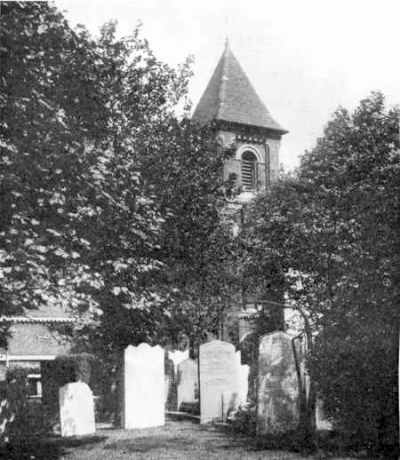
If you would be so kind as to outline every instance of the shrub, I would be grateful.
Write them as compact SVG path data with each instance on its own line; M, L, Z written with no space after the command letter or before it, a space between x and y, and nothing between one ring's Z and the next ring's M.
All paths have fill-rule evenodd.
M253 403L248 403L239 407L238 410L231 414L228 420L231 424L231 426L234 432L240 433L248 435L256 435L256 405Z
M59 388L68 383L80 381L86 383L90 386L90 382L92 375L92 368L94 363L94 359L93 355L86 353L59 356L53 361L46 362L41 364L42 384L42 404L45 417L51 431L58 431L59 419Z
M2 388L0 402L0 441L6 442L25 439L32 435L44 430L42 414L40 407L36 401L29 400L29 388L27 375L31 372L29 369L16 368L7 370L6 385Z
M372 326L363 334L359 334L355 327L347 337L337 328L326 329L317 342L310 368L318 390L324 400L324 408L342 437L342 443L355 450L368 449L372 454L385 453L385 458L392 458L391 455L397 455L396 448L398 440L397 407L397 350L390 333L374 335L374 327Z
M53 370L54 374L54 378L58 385L60 387L68 383L81 381L89 385L91 377L93 364L95 359L93 355L86 353L81 353L79 354L58 356L55 360Z

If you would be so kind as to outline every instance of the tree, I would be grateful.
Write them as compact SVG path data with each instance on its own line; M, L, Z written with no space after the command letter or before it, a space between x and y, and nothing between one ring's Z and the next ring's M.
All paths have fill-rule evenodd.
M297 174L278 183L269 194L257 201L254 206L255 226L248 234L246 243L263 263L279 267L278 276L284 278L284 288L289 302L304 308L317 335L309 361L310 372L329 414L338 426L353 434L361 444L382 447L386 443L393 444L396 423L392 409L395 405L397 332L393 325L398 323L398 305L399 241L397 229L400 217L398 196L399 188L398 172L400 165L398 121L398 111L385 109L383 96L378 93L363 101L353 114L339 108L327 126L323 136L312 151L305 154ZM385 394L385 400L379 398L377 394ZM391 426L391 441L388 433Z
M101 99L95 83L96 75L94 45L83 30L77 33L71 30L62 15L45 3L28 3L2 2L1 7L1 59L2 63L1 94L1 132L0 185L1 201L0 242L0 311L2 315L20 312L23 307L36 308L47 301L78 300L73 294L83 278L90 283L96 280L89 273L79 253L88 245L77 233L75 227L77 221L82 220L86 203L83 191L87 180L87 172L95 159L85 154L85 139L97 136L104 128Z
M117 109L110 99L112 83L119 78L112 71L112 59L104 51L109 33L106 28L99 44L93 41L84 29L73 31L59 12L45 3L6 3L2 4L2 97L0 102L2 111L2 149L0 178L2 203L0 238L1 242L1 301L0 310L2 315L21 312L23 308L38 308L46 303L71 307L77 311L92 309L111 298L118 299L119 305L139 303L142 297L138 277L146 275L157 263L150 254L156 242L161 216L152 208L152 197L144 194L139 169L135 166L131 145L119 133L121 126ZM143 117L150 117L148 90L143 84L141 89L148 100L141 100ZM138 42L138 49L145 45Z
M68 191L68 214L58 229L63 242L66 238L64 230L67 226L80 246L74 246L73 258L85 267L85 280L70 293L80 307L87 308L88 303L97 307L99 314L97 322L84 324L78 332L80 336L87 329L93 343L105 353L122 349L129 344L144 341L177 340L183 331L192 337L201 335L204 329L217 330L222 310L222 297L226 297L232 286L231 273L226 269L232 243L231 233L221 223L219 210L223 205L222 167L224 154L212 140L215 136L212 130L195 126L185 117L177 117L178 108L187 106L187 87L190 74L190 59L176 70L157 60L137 28L130 37L116 38L116 24L110 23L103 27L98 42L92 41L83 29L80 36L87 41L84 49L79 49L93 65L93 69L83 67L81 72L93 84L91 98L99 102L100 125L96 117L89 131L80 133L75 142L81 142L75 156L70 152L63 171L59 171L58 182L65 181L64 174L69 174L70 161L77 161L70 179L71 187ZM71 263L66 249L62 248L63 264L58 273L64 277ZM60 282L51 285L59 293ZM51 262L45 258L43 265L46 269ZM54 219L53 210L49 210L49 218ZM81 90L90 95L85 85ZM51 175L51 187L56 182ZM218 302L218 314L213 313ZM225 284L217 282L225 277ZM191 326L196 317L197 326Z

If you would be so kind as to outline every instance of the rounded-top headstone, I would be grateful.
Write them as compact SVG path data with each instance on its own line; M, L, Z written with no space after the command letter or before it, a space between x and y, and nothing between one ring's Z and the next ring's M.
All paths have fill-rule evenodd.
M82 382L74 382L65 385L59 389L59 397L60 417L61 433L62 437L89 435L95 433L95 421L93 395L92 391L86 383Z

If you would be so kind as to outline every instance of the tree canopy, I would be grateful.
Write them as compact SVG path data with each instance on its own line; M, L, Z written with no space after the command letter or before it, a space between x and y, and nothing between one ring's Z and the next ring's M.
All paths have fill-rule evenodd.
M232 237L221 222L219 210L223 204L222 164L225 152L214 143L212 130L194 125L187 117L188 109L187 89L190 76L191 57L175 70L157 59L137 27L129 37L117 38L115 23L106 24L95 41L83 27L73 30L57 9L45 3L23 3L3 2L1 19L2 87L1 107L2 113L0 180L1 194L0 315L19 313L25 308L40 308L46 304L72 308L76 312L91 311L98 320L89 327L98 337L100 333L104 347L119 348L143 340L179 339L182 330L187 335L197 323L196 334L219 327L214 306L232 289L232 274L227 261L231 256Z
M374 445L384 442L382 431L391 426L393 439L396 401L396 365L399 311L399 229L400 218L399 195L400 144L399 133L399 110L385 108L383 95L375 93L361 103L353 113L341 108L334 115L314 149L306 153L296 174L284 178L253 206L252 213L254 224L245 236L251 268L257 265L261 270L251 272L256 283L275 274L280 283L283 279L287 303L302 307L308 314L316 335L309 361L310 372L324 401L327 412L334 420L364 443Z

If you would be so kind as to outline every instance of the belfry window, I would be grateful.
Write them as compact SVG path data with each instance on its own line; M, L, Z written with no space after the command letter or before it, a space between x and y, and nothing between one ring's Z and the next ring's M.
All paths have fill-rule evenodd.
M242 185L244 190L252 190L256 188L257 172L257 159L254 153L250 151L246 151L242 154L241 161L241 173Z

